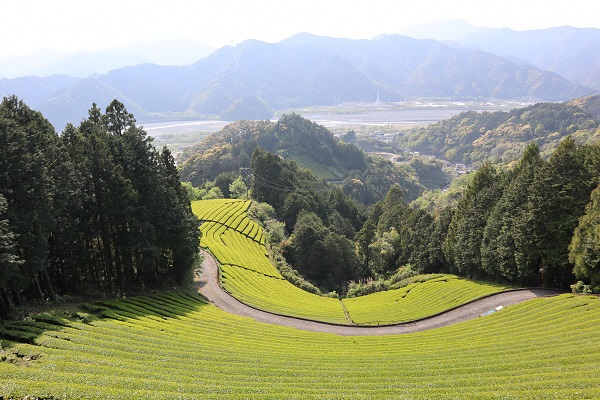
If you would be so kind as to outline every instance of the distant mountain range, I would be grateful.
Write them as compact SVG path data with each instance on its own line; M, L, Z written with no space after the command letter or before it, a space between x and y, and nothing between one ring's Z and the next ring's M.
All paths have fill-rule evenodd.
M234 47L224 47L188 66L163 66L144 64L122 68L80 79L61 77L0 79L0 95L16 94L32 107L39 110L60 130L68 122L78 123L84 117L93 102L104 108L115 97L141 120L164 119L187 119L219 116L235 104L257 104L254 98L267 109L333 104L339 102L373 102L378 98L385 102L427 97L454 99L519 99L558 101L580 96L590 91L589 87L573 83L556 73L517 63L486 51L453 47L430 39L416 39L399 35L384 35L372 40L335 39L307 34L299 34L281 42L273 44L252 40L246 41Z
M427 24L416 26L401 33L417 38L428 38L446 42L448 45L487 51L521 64L533 66L545 70L557 73L571 81L596 89L600 89L600 29L590 28L579 28L564 26L538 30L518 31L507 28L482 28L476 27L462 20L443 20Z

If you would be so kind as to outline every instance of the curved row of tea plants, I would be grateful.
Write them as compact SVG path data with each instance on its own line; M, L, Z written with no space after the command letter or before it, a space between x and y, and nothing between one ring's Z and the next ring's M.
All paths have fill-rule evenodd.
M486 283L478 283L458 278L454 275L444 275L422 282L416 282L402 288L374 293L360 297L348 298L343 300L349 316L356 325L369 325L392 324L401 321L408 321L427 317L471 301L476 298L480 298L508 288L503 286Z
M318 162L311 157L304 154L289 154L288 157L295 162L301 167L309 170L321 179L328 180L336 180L343 179L344 173L336 168L332 166L328 166L324 164Z
M201 246L209 249L220 265L221 286L237 299L253 307L273 313L338 324L376 325L397 323L430 316L483 296L504 290L502 286L468 281L449 275L412 284L405 288L349 299L340 300L316 295L300 289L284 279L271 262L265 245L262 230L258 224L246 215L250 201L228 200L206 200L194 202L192 208L201 221L206 221L201 226L202 235ZM250 234L244 234L250 225ZM344 305L348 312L348 317L344 311Z
M596 297L567 295L536 299L506 308L501 312L444 328L406 335L345 337L265 324L226 313L196 296L183 293L168 293L101 303L90 308L94 313L79 312L69 319L48 315L0 326L0 395L5 398L116 399L233 399L250 398L273 399L403 399L565 399L596 398L600 390L600 342L597 335L600 322L600 300ZM24 343L14 342L21 337Z
M236 298L246 304L259 309L277 314L324 322L339 324L349 324L339 299L319 296L302 290L292 284L283 277L276 277L235 266L227 265L221 265L221 286Z
M247 211L252 201L221 199L215 199L213 200L207 200L192 203L192 211L200 218L202 222L212 222L224 225L227 229L232 229L264 245L264 238L260 226L253 220L247 217Z

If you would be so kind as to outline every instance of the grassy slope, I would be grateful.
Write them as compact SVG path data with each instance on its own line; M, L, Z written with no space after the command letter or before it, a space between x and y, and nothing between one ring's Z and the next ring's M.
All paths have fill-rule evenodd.
M85 323L74 320L55 330L45 330L35 338L35 345L2 343L4 356L14 357L19 352L21 363L0 362L0 396L20 398L29 395L69 399L81 398L112 399L289 398L383 399L524 398L538 399L595 398L600 391L600 343L597 329L600 324L600 301L597 297L565 295L547 299L535 299L471 321L436 330L398 336L370 337L344 337L264 324L228 314L198 298L177 293L160 296L134 298L112 303L107 314L114 316ZM40 356L36 361L22 361L32 355Z

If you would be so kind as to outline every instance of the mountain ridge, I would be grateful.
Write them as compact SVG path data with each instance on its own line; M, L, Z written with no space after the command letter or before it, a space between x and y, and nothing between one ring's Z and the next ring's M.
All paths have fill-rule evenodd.
M569 80L596 89L600 89L600 29L594 28L580 28L567 25L541 29L519 31L508 28L484 28L476 27L463 20L442 20L420 26L402 32L421 38L430 38L446 42L451 41L453 45L490 52L518 63L534 66L541 69L557 73ZM470 29L464 27L469 25Z
M29 103L35 108L40 109L57 128L83 118L92 101L101 106L115 98L122 102L141 119L187 119L214 118L243 98L255 98L271 109L332 104L336 102L372 102L379 97L382 102L403 101L406 97L530 99L550 101L566 100L590 92L585 86L573 84L557 74L514 63L490 53L469 49L453 48L433 40L412 38L400 35L388 35L369 40L338 39L301 33L278 43L268 43L256 40L247 40L235 46L227 46L217 50L207 57L187 66L160 66L147 63L113 70L107 73L90 76L50 94L44 101ZM4 93L11 80L0 81L0 93ZM19 96L21 91L16 88L14 94Z

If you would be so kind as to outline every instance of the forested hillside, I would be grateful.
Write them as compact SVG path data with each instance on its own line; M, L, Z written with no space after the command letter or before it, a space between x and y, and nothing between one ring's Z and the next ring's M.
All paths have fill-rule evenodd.
M159 152L151 146L151 141L120 102L114 100L104 113L94 105L78 128L69 124L60 137L41 113L32 110L16 97L4 98L0 107L0 196L0 316L5 317L13 306L20 303L22 298L53 299L63 294L88 293L98 291L123 294L132 289L156 286L169 282L179 282L188 277L198 250L198 224L190 209L190 203L179 181L173 157L167 148Z
M365 222L353 237L359 264L358 281L373 277L381 282L374 287L384 288L389 284L417 273L452 273L470 278L490 280L510 284L532 286L542 285L566 289L578 279L591 286L589 290L600 290L597 263L599 252L597 244L597 199L591 193L600 183L600 145L578 145L568 136L545 162L541 157L537 145L530 144L517 165L510 169L500 168L487 163L477 170L459 199L457 204L429 211L406 204L401 188L393 187L382 201L369 208ZM302 259L311 255L315 246L328 232L315 217L299 214L290 242L289 261L302 272ZM312 268L320 264L317 258L305 263ZM333 265L322 265L322 269L337 268ZM368 286L358 292L373 291ZM304 232L310 232L309 239L304 239ZM263 197L263 201L273 201Z
M209 136L196 146L183 152L181 156L181 180L190 182L195 186L199 187L223 174L229 174L235 177L241 174L240 168L250 168L250 159L255 148L259 147L284 158L296 162L299 166L310 170L321 179L344 181L344 191L366 204L372 204L381 199L393 184L399 184L405 191L408 199L413 200L425 189L419 182L419 176L414 170L421 172L430 167L441 173L440 166L416 166L409 172L408 168L400 169L387 160L373 158L367 155L356 146L339 140L326 128L293 113L284 115L276 122L262 121L238 121Z
M568 134L579 144L594 142L600 138L599 122L595 119L594 114L589 114L582 108L569 102L567 103L541 103L507 112L500 111L491 113L470 111L459 114L449 119L421 128L416 128L398 136L396 143L399 147L434 155L440 158L454 162L469 164L481 163L486 160L495 161L508 161L519 158L528 143L536 143L544 156L548 156ZM590 112L595 112L590 101Z

